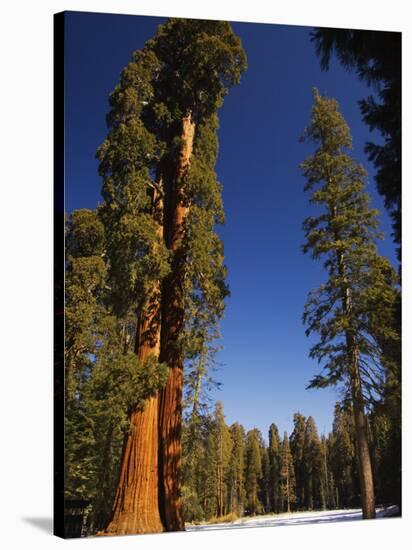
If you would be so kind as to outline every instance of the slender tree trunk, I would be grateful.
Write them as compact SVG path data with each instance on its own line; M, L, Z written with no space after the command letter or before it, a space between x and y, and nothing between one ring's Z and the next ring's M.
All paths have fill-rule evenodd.
M161 390L159 398L159 452L160 498L162 521L168 531L184 531L184 524L180 494L181 484L181 436L182 412L183 359L178 340L184 325L184 314L182 298L185 259L181 245L184 234L184 226L189 210L188 200L185 195L184 182L192 154L195 125L190 111L183 119L181 132L182 146L175 172L168 184L165 232L166 245L174 254L172 271L164 280L162 298L162 316L161 359L169 365L169 376L165 387Z
M161 532L165 530L160 517L158 487L159 483L158 470L158 394L147 399L142 408L134 407L129 414L131 429L126 436L122 454L120 473L113 506L111 521L102 534L113 534L117 535L126 534ZM152 356L159 358L160 351L161 309L161 288L160 281L154 284L144 309L139 315L136 334L135 351L139 361L143 361ZM155 189L153 195L153 212L154 218L157 223L157 234L159 238L163 238L163 199Z
M363 519L372 519L376 517L375 508L375 501L373 475L367 433L367 425L366 416L364 410L360 376L357 357L357 352L354 352L354 359L353 372L351 378L351 384L353 407L356 440L356 444L362 503Z
M362 386L359 368L358 358L359 352L357 348L355 338L352 330L346 331L346 343L348 352L349 372L355 430L357 459L361 489L361 496L363 519L372 519L376 517L375 506L375 499L373 478L371 460L367 434L367 426L362 393ZM342 278L345 285L342 289L342 305L344 313L350 318L352 314L352 305L351 292L346 280L346 273L344 256L341 252L337 252L337 257L339 274ZM336 207L332 207L332 216L336 217ZM336 232L335 236L337 241L339 236Z

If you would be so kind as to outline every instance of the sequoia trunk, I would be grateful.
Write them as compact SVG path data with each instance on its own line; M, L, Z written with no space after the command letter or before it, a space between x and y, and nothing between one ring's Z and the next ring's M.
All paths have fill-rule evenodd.
M159 446L160 506L163 524L168 531L184 531L184 524L180 494L181 474L181 434L182 412L183 359L178 340L184 325L183 290L184 268L184 252L181 245L184 234L185 221L189 212L189 200L185 193L185 179L192 154L195 125L190 111L182 120L181 137L182 144L180 154L169 180L166 195L167 204L165 220L165 235L166 245L173 253L172 270L163 283L162 307L161 361L169 365L169 373L166 385L160 392L159 399Z
M160 517L159 506L158 445L158 394L147 399L142 407L134 407L129 415L131 428L125 439L122 455L120 474L112 511L112 518L104 533L120 535L126 534L163 532L165 530ZM153 286L145 307L139 314L136 336L135 351L139 361L143 362L150 357L159 358L160 350L161 308L161 286L159 280ZM163 238L163 197L154 189L153 194L153 210L154 218L157 223L157 234L159 238Z

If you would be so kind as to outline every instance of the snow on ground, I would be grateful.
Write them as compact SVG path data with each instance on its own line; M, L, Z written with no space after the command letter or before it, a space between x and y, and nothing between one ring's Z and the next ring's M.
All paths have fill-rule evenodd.
M361 509L342 509L340 510L317 511L309 512L298 512L266 515L253 517L247 517L239 519L231 523L209 524L192 525L186 524L186 531L226 529L231 528L260 527L311 524L317 524L333 522L360 520L362 519L362 513ZM394 515L393 506L388 509L378 508L376 512L376 517L380 518Z

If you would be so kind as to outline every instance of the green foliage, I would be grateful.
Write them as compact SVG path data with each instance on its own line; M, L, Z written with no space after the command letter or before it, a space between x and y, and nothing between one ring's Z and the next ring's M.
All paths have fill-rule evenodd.
M295 472L296 488L296 506L299 508L305 508L304 463L304 454L306 425L306 419L301 413L295 413L293 417L294 429L290 437L290 446L293 458Z
M291 504L294 504L296 500L296 482L293 461L287 433L285 432L281 446L280 463L280 483L281 505L281 511L285 511L289 512L291 509Z
M393 217L394 241L400 244L401 234L401 33L342 29L316 29L310 38L315 42L316 51L321 57L322 69L328 69L332 53L336 53L339 60L345 68L355 70L358 77L376 90L375 98L371 95L359 102L364 121L372 131L377 129L384 138L383 143L367 143L365 149L377 169L376 180L378 190L385 200L385 205Z
M134 53L131 61L122 73L120 82L110 97L111 109L107 118L109 130L107 137L96 153L99 160L99 172L103 179L102 195L105 201L99 208L99 215L105 227L107 257L109 261L109 283L111 287L110 299L117 314L124 315L131 310L144 307L147 295L154 283L165 276L169 270L169 257L165 245L158 232L158 222L153 215L153 190L157 188L156 169L162 150L162 144L157 135L148 129L144 114L151 108L154 97L153 82L160 70L160 64L153 52L145 48L141 51Z
M95 257L103 255L104 249L104 230L103 226L99 221L95 212L87 209L80 209L73 212L68 221L68 226L66 229L67 236L66 243L66 251L68 256L72 258L89 257Z
M268 485L270 509L272 512L279 513L281 504L280 478L281 460L281 443L278 430L276 424L272 423L269 428L269 444L268 448L269 468L269 476Z
M233 445L228 468L228 505L230 512L240 517L244 514L246 494L244 481L245 457L245 431L242 425L236 422L230 426L230 433Z
M328 446L326 437L323 435L321 436L320 451L320 505L323 510L334 507L333 493L333 489L330 485L329 468L328 462L329 458L328 453Z
M214 383L211 375L216 349L211 342L219 336L218 323L224 311L224 299L228 294L222 244L213 228L224 220L221 190L214 169L217 156L217 112L230 86L237 84L246 66L245 55L239 39L228 23L172 19L160 27L156 35L142 50L134 52L109 100L110 108L107 118L108 134L97 152L104 201L95 212L74 213L68 238L67 317L68 388L74 401L66 410L74 425L68 431L68 464L74 464L85 448L84 467L79 468L89 484L88 496L93 502L92 531L105 524L112 499L122 437L129 428L129 412L140 405L164 385L167 369L154 357L140 363L135 356L136 319L153 301L154 289L160 290L175 261L167 246L167 218L173 206L178 185L185 185L187 198L191 206L184 233L183 252L187 268L183 277L182 300L184 311L184 329L178 337L182 353L187 362L185 374L186 402L193 409L184 432L190 453L184 457L187 468L185 483L186 499L191 502L194 516L216 512L216 492L199 470L202 464L226 470L227 465L221 453L207 462L200 446L209 440L208 453L223 439L225 449L231 442L228 431L219 415L205 422L206 392ZM175 183L176 164L181 151L181 120L190 111L196 124L193 153L188 178ZM68 488L81 484L69 473ZM83 433L77 429L84 424Z
M226 479L232 441L219 405L213 418L205 418L205 392L213 383L210 371L213 367L216 349L211 342L219 336L218 323L224 311L224 299L228 295L222 245L214 226L224 220L221 190L214 168L217 156L217 112L230 86L237 84L246 66L246 58L239 39L226 22L172 19L160 27L156 35L142 50L134 52L110 98L110 110L107 117L108 135L97 151L104 200L97 213L85 210L75 212L69 222L67 242L66 312L66 406L66 491L68 497L82 497L92 501L91 532L104 525L110 511L118 468L122 440L129 427L129 413L164 386L168 369L152 356L143 363L137 360L135 352L136 319L153 301L154 288L160 294L163 282L176 262L167 247L167 225L176 197L177 185L185 185L185 195L190 203L190 215L186 222L182 247L185 263L182 292L184 312L184 329L179 336L182 354L187 361L185 376L187 402L193 408L185 430L188 453L184 458L187 469L185 482L186 500L191 503L192 518L226 513L228 499ZM178 182L174 181L182 144L181 121L190 111L196 126L189 175Z
M206 418L202 416L195 410L183 425L182 444L182 494L184 509L184 516L186 521L190 522L203 520L205 516L203 506L201 501L202 489L205 481L204 474L202 467L204 463L206 429Z
M317 289L311 292L305 307L303 319L307 326L307 335L317 331L320 337L319 342L311 348L310 355L324 365L324 374L316 376L309 387L320 387L341 382L347 385L350 373L349 355L355 348L359 354L359 364L366 403L372 403L379 397L382 387L384 357L380 340L384 338L395 342L398 338L392 322L396 298L395 286L397 278L388 261L377 253L375 240L378 236L377 212L369 207L369 197L365 190L365 171L346 152L351 143L350 133L335 100L323 97L315 89L311 123L304 135L318 146L314 154L308 157L301 166L307 181L306 190L311 192L310 201L318 207L319 216L307 218L304 223L306 239L304 251L311 252L313 258L325 258L324 264L329 279Z
M233 32L229 23L221 21L191 20L172 18L165 24L160 26L156 36L149 44L157 56L164 63L162 72L159 76L158 100L167 105L173 119L181 119L189 109L194 112L196 120L213 114L221 105L229 87L239 83L241 74L246 68L246 57L239 38Z
M304 442L303 453L303 475L302 484L304 488L304 500L305 508L309 510L322 508L322 467L321 444L315 423L310 415L306 422Z
M90 356L94 351L98 342L98 335L95 328L102 313L101 298L105 288L107 270L102 256L104 238L103 227L97 218L96 213L89 210L83 209L74 212L68 220L66 231L66 269L65 292L65 390L66 398L71 399L75 396L82 379L85 375L90 365Z
M353 419L351 409L336 402L335 408L332 435L330 438L330 468L333 475L335 490L335 496L336 506L341 507L348 507L352 505L359 505L359 488L356 473L357 468Z
M259 499L262 504L262 512L266 513L270 512L271 508L270 501L271 492L270 481L270 468L269 455L268 450L265 443L262 438L260 442L260 446L261 464L262 473L259 485Z
M230 501L231 497L229 480L233 472L232 450L238 454L231 436L231 432L225 422L222 404L217 401L213 415L200 415L196 412L189 417L184 426L183 445L183 496L185 517L186 521L199 521L225 515L231 507Z
M262 476L262 465L260 447L261 434L256 428L248 432L246 436L245 463L245 483L246 497L247 513L250 515L255 515L263 512L263 507L259 497L259 487Z
M190 415L184 425L183 446L183 498L186 521L194 523L232 521L244 515L287 512L289 510L319 510L354 507L360 506L360 486L356 453L353 414L350 404L344 402L335 404L332 433L319 437L314 419L310 416L306 418L298 412L294 416L294 429L289 439L287 433L281 442L276 424L271 424L269 431L269 442L267 446L258 429L250 430L245 437L244 427L236 422L229 429L225 423L221 404L217 404L213 415ZM369 417L378 503L393 504L398 497L396 480L397 470L397 451L396 432L383 406ZM224 505L219 507L219 493Z
M148 396L156 392L166 382L167 368L150 359L142 364L131 351L131 333L135 332L136 326L127 318L119 319L114 316L109 306L107 278L108 272L105 261L104 234L103 226L95 212L88 210L73 211L68 221L66 239L66 347L65 464L65 498L82 498L91 502L89 526L93 532L102 527L109 515L117 477L121 448L125 432L129 429L127 411L133 406L140 406Z
M385 400L380 406L376 406L370 417L370 426L373 454L377 497L379 501L384 504L396 504L401 508L402 501L401 496L402 483L401 454L401 428L400 407L398 411L389 405Z
M238 83L246 65L245 54L239 39L233 32L229 23L195 20L171 19L158 29L156 36L140 51L134 53L131 61L123 71L119 84L111 95L108 120L109 134L98 151L100 173L103 178L103 204L98 210L105 227L112 306L119 316L133 310L142 310L150 296L154 284L163 281L175 260L166 248L168 217L176 199L177 185L184 185L190 213L185 225L183 248L185 270L182 294L185 317L185 328L179 335L179 344L182 352L189 361L188 372L198 372L197 356L212 356L214 352L211 341L218 336L217 324L224 311L224 298L229 294L225 283L226 271L223 261L223 246L214 228L215 223L222 223L224 218L221 191L214 168L217 156L217 112L229 87ZM190 169L183 181L175 182L176 165L181 149L181 120L190 111L196 124L193 152L190 159Z

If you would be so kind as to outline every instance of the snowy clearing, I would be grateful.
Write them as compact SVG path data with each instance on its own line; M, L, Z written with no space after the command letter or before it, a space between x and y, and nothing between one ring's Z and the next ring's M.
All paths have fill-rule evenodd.
M268 515L242 518L231 523L186 525L186 531L209 530L235 528L258 527L281 526L290 525L317 524L333 522L362 520L362 513L361 509L343 509L341 510L285 513L276 515ZM376 518L382 518L389 517L398 515L395 506L388 508L378 508L376 512Z

